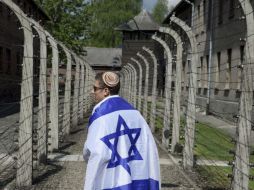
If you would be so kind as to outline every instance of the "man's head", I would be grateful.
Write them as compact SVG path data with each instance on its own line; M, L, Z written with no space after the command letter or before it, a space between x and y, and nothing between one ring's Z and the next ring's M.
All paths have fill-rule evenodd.
M116 73L112 72L102 72L95 75L95 82L93 90L94 98L96 103L98 103L104 99L105 98L111 95L117 95L119 91L120 87L120 81L119 77Z

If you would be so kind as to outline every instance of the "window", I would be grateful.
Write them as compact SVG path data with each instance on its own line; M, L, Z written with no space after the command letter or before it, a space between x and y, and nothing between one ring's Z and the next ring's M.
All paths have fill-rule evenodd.
M225 88L229 89L227 88L229 88L229 84L231 81L231 69L232 55L232 49L228 49L227 52L227 58L228 56L227 63L227 68L226 79L226 83Z
M203 23L206 23L206 0L203 0L203 20L204 18Z
M7 48L6 51L6 55L7 67L6 74L10 74L11 72L11 50Z
M210 30L211 26L211 19L213 19L212 16L212 9L211 11L212 7L212 0L209 0L208 5L208 13L207 26L207 30Z
M217 52L217 61L216 76L216 83L217 81L216 85L217 87L220 81L220 77L221 67L221 52Z
M4 48L0 47L0 71L4 70L3 69L3 49Z
M20 52L17 52L16 55L16 75L21 76L22 72L22 67L21 60L22 62L21 57L21 56Z
M242 68L240 67L239 66L238 73L237 88L238 89L240 89L242 80L241 81L242 77ZM244 51L245 46L243 45L241 46L240 47L240 65L243 65L244 63L244 54L245 56Z
M229 0L229 19L233 18L234 16L235 2L235 0Z
M0 3L0 15L3 15L3 5L4 4Z
M219 5L218 12L219 10L218 15L218 24L222 24L223 22L223 9L224 5L223 7L224 3L223 5L224 1L220 0L217 1L219 1Z
M200 84L199 82L200 85L198 86L203 86L203 82L202 78L204 77L202 77L203 75L202 71L203 73L203 57L200 57L200 69L199 78Z

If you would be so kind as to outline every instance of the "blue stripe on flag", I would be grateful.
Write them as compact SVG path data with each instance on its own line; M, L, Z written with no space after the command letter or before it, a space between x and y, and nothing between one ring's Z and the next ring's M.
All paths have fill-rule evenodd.
M94 121L100 117L113 112L115 111L124 110L135 110L135 108L127 102L127 101L120 97L113 97L115 98L110 98L104 102L95 110L93 115L89 118L89 123L88 128L93 122Z
M151 179L146 179L148 180L133 180L132 183L125 185L109 189L103 189L106 190L159 190L159 182L155 180Z

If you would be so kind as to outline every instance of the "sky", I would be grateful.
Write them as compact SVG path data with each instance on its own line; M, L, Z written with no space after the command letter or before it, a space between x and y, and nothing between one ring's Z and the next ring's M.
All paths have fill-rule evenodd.
M150 12L151 12L153 8L157 1L158 0L143 0L143 4L144 8ZM174 5L175 5L181 0L168 0L168 3Z

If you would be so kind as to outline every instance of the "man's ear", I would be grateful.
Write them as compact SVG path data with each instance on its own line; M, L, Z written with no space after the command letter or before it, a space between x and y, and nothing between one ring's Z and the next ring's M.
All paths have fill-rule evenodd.
M110 94L110 92L108 88L103 89L105 90L104 93L105 97L109 96Z

